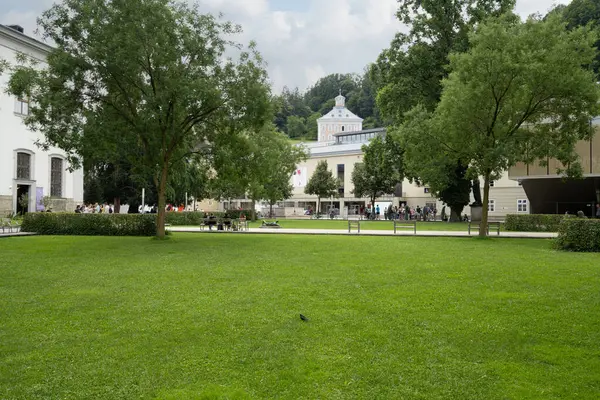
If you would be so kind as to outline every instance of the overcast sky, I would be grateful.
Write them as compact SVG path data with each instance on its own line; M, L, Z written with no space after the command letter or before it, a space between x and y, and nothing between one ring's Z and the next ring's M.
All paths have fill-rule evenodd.
M225 18L242 25L244 32L238 41L246 43L250 40L255 40L268 65L269 76L274 86L274 91L279 92L283 86L298 87L303 90L327 74L336 73L362 72L367 64L374 61L383 48L387 47L394 35L403 26L394 18L397 0L199 0L208 12L225 14ZM18 24L24 27L27 34L32 35L36 25L36 18L55 0L0 0L0 24ZM523 16L538 12L544 14L556 4L569 2L571 0L517 0L517 12Z

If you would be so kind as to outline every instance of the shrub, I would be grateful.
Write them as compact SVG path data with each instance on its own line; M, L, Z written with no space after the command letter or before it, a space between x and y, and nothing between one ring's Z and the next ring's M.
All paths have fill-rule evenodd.
M560 224L558 232L558 236L555 242L558 249L569 251L584 252L600 252L600 220L573 218L565 218Z
M506 216L504 227L506 231L535 232L557 232L561 221L565 219L565 215L530 214L510 214Z
M22 232L33 232L44 235L79 235L102 236L153 236L156 232L156 214L88 214L66 213L42 213L29 213L25 215L21 228Z
M200 225L204 218L204 212L189 212L167 212L165 218L166 223L174 226L189 225Z

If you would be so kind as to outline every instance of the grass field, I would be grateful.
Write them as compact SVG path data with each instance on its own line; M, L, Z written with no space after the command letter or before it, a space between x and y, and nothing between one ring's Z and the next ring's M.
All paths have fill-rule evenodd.
M278 219L279 223L282 228L297 229L339 229L348 230L348 222L345 220L315 219L306 219L302 220L296 219ZM468 223L422 222L417 222L417 231L462 231L466 232L468 228ZM393 221L361 221L361 230L386 230L393 231ZM250 227L259 227L263 221L250 222ZM265 221L275 221L277 218L267 219Z
M597 255L554 252L548 240L449 238L174 234L170 241L160 242L145 238L36 237L0 239L0 399L326 399L597 399L600 392L600 271ZM302 323L299 312L311 319Z

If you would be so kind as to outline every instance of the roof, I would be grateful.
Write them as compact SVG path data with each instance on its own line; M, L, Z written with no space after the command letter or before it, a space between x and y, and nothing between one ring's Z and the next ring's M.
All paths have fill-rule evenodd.
M4 37L26 46L34 48L42 52L47 53L51 52L54 48L49 45L5 25L0 24L0 37Z
M362 134L375 133L380 133L380 132L384 133L386 132L386 128L380 127L381 128L376 128L368 129L357 131L349 131L334 133L334 137L350 136Z
M335 107L330 111L322 117L316 121L338 121L359 122L364 120L353 113L345 107Z

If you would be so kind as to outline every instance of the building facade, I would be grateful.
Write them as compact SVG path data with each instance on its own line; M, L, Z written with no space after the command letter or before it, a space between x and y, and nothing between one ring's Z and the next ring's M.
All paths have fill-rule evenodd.
M4 92L9 76L6 70L0 77L0 139L2 144L0 148L0 216L25 212L43 211L45 202L54 211L70 211L75 209L76 204L81 204L83 200L83 170L71 172L64 152L56 148L43 150L36 145L37 140L42 140L41 134L31 131L24 126L23 119L29 114L29 100L25 98L18 98ZM37 60L43 69L47 54L51 51L51 47L24 34L22 27L0 25L0 58L11 63L16 63L18 54L25 54Z
M301 216L309 208L316 210L318 198L304 193L305 185L314 172L319 161L325 160L334 177L339 178L338 198L322 199L321 211L328 212L332 209L344 216L355 214L362 208L369 205L369 199L354 197L351 176L356 164L362 162L363 154L361 148L376 136L385 136L385 128L362 130L362 119L345 108L345 97L340 94L336 99L336 106L318 121L319 125L318 141L303 144L309 152L309 158L298 166L292 179L294 189L292 198L279 203L278 216ZM531 209L528 198L520 181L511 179L506 172L500 179L491 183L488 208L490 220L503 220L507 214L530 213ZM390 204L395 205L406 204L413 208L428 206L441 210L443 203L432 195L427 186L419 186L405 179L395 192L377 199L376 203L382 210ZM470 214L470 209L467 205L462 213Z
M531 201L531 212L538 214L576 214L579 210L589 217L595 216L597 211L596 205L600 203L600 134L600 117L596 117L590 123L590 129L596 132L590 141L581 141L576 144L576 151L583 169L583 179L566 179L555 172L563 166L557 160L549 159L542 166L538 161L531 164L520 163L509 169L509 178L520 183Z

